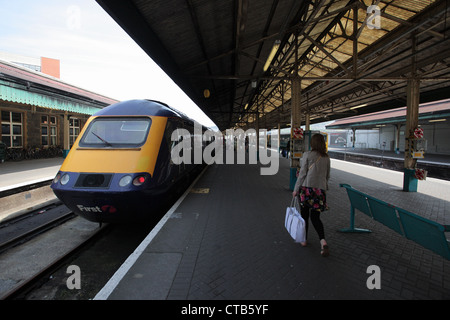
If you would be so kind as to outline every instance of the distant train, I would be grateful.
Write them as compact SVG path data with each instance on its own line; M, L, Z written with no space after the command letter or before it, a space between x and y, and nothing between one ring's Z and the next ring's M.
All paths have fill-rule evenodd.
M77 214L91 221L100 222L122 222L159 219L153 215L169 197L181 190L192 177L202 168L205 164L174 164L171 158L171 151L175 143L171 138L173 131L180 128L187 129L194 140L194 122L190 118L160 102L148 100L130 100L111 105L99 111L90 117L70 151L53 181L51 187L58 198L69 208ZM203 132L208 128L202 127Z

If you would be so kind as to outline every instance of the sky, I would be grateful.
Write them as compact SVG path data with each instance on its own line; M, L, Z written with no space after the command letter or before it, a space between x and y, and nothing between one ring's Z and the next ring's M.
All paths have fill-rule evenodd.
M207 127L215 125L192 101L126 33L94 0L41 0L37 1L25 0L0 0L0 51L34 57L46 57L60 60L60 76L61 80L82 88L120 101L132 99L150 99L162 101L183 112Z

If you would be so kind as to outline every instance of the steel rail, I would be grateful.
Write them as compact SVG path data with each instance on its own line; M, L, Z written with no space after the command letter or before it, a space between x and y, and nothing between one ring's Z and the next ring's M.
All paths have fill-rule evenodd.
M34 289L38 285L42 283L47 277L59 269L70 259L83 250L88 246L94 242L100 237L108 230L110 229L111 225L107 224L104 224L97 229L91 236L84 241L73 248L62 256L57 258L48 265L25 280L21 282L16 286L0 296L0 300L17 300L24 299L25 295Z
M57 226L75 217L77 215L72 212L68 212L68 213L47 222L33 229L27 231L22 234L0 243L0 253L2 253L9 249L42 233L52 229Z

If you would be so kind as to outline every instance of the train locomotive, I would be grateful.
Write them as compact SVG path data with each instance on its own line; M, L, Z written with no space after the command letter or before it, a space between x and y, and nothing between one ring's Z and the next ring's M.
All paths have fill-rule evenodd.
M77 214L91 221L98 222L127 222L159 219L162 216L155 216L159 209L165 204L169 197L182 191L193 176L203 168L206 164L175 164L171 158L171 150L176 142L171 140L172 132L179 128L187 129L192 134L194 129L194 122L185 115L161 102L149 100L130 100L111 105L99 111L89 118L63 163L51 185L54 193L67 207Z

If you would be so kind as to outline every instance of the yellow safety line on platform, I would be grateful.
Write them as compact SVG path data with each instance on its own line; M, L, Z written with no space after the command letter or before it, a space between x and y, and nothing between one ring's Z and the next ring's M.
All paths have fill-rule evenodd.
M192 193L201 194L205 194L209 193L209 188L194 188L189 192Z

